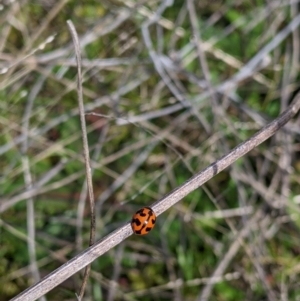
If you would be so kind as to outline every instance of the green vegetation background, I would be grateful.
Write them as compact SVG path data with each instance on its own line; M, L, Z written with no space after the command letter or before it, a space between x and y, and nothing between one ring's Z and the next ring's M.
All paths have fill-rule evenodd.
M285 109L299 87L299 33L298 29L265 58L267 65L255 75L240 83L232 90L222 94L215 92L214 97L200 98L208 88L194 43L192 26L185 1L174 1L149 29L154 49L165 64L167 76L191 107L184 106L176 111L153 118L151 113L160 113L180 102L159 75L152 60L141 30L143 24L156 13L163 1L44 1L5 1L0 12L0 203L7 204L14 198L19 200L0 213L0 300L8 300L35 282L31 272L28 245L28 225L34 220L36 258L40 276L45 276L88 246L89 230L89 202L79 214L78 208L85 181L80 123L77 111L76 72L73 48L66 21L72 19L83 44L84 98L87 110L86 120L92 160L94 189L97 202L97 239L101 238L128 221L138 208L149 205L242 142ZM300 249L298 196L299 192L299 121L290 125L159 217L155 229L145 237L133 236L94 262L85 300L197 300L209 282L214 283L208 300L269 300L273 295L280 300L300 300L299 265ZM197 20L212 86L216 87L228 80L283 29L299 11L298 5L282 1L217 1L195 1ZM77 274L47 294L48 300L74 300L83 275ZM35 194L33 198L34 211L30 216L28 198L23 195L30 188L24 179L27 161ZM122 124L131 117L143 115L144 120ZM222 265L226 265L220 277L212 277L215 270ZM247 227L251 228L241 241L237 235ZM29 126L26 132L24 116L29 116ZM114 183L123 179L122 185L114 190ZM284 204L278 208L272 204L279 200ZM145 159L138 163L141 153L146 153ZM80 214L84 217L80 226Z

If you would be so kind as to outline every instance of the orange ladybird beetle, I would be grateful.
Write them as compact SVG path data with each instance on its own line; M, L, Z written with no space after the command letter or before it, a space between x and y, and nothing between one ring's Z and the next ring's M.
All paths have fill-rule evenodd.
M133 232L138 235L144 235L151 231L154 228L156 220L156 216L153 210L149 207L145 207L141 209L140 209L134 214L132 218L131 225Z

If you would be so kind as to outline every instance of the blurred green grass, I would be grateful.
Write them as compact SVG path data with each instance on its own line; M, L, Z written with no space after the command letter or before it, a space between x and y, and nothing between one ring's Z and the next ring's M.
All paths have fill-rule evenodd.
M136 209L152 203L252 135L267 122L284 110L298 88L299 52L298 29L269 55L269 64L228 92L197 100L208 89L192 38L193 34L185 1L176 1L158 18L159 22L149 28L153 45L159 56L166 63L165 72L180 94L192 107L154 118L150 116L179 102L159 75L152 61L141 31L142 25L158 11L161 2L86 1L82 4L75 1L62 2L46 1L7 2L0 12L0 77L0 202L5 203L27 191L24 157L28 159L32 184L36 192L34 196L34 215L28 215L28 197L22 199L0 214L0 300L8 300L34 283L28 250L28 223L35 221L35 247L40 276L45 276L88 246L89 228L89 204L79 213L80 198L85 180L80 123L77 111L76 70L73 48L66 21L72 19L83 44L84 98L87 110L86 120L92 160L94 189L97 202L97 240L129 220ZM299 209L296 200L299 193L299 127L296 123L280 132L159 217L155 229L146 237L133 236L94 262L85 300L197 300L210 283L214 284L207 300L268 300L274 296L280 300L299 300ZM238 2L228 1L195 2L197 16L212 85L217 86L229 79L288 24L300 7L296 5L243 0ZM76 275L47 294L48 300L73 300L80 287L81 275ZM111 185L136 164L136 158L154 142L157 142L146 158L115 192ZM121 125L117 123L142 114L146 116L143 121ZM239 244L236 237L255 220L251 229ZM226 266L219 277L213 277L214 271L222 265ZM272 201L285 200L281 208L272 208ZM238 245L231 258L226 257L234 244ZM55 38L44 47L40 47L50 35ZM30 118L27 133L24 120L27 113ZM106 196L101 207L99 203L105 192ZM254 219L256 212L261 212L260 218ZM250 210L243 214L244 206Z

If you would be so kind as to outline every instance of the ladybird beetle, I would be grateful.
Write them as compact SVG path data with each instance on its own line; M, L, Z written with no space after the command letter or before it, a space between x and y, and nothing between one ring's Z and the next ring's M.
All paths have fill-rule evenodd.
M131 225L133 232L138 235L144 235L151 231L154 228L156 220L156 216L153 210L149 207L145 207L141 209L140 209L134 214L132 218Z

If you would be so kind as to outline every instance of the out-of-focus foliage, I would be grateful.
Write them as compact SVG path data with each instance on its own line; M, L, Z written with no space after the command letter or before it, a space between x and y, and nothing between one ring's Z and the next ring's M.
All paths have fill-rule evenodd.
M97 239L101 238L128 221L138 208L149 205L242 142L285 109L298 89L299 75L299 26L261 58L260 62L247 77L234 81L241 72L253 68L248 63L267 45L272 45L288 25L299 18L299 6L288 1L194 1L197 29L193 28L187 1L33 1L5 1L0 6L0 281L0 300L9 300L35 282L32 262L36 263L40 277L47 275L88 246L89 232L89 207L84 188L85 174L80 125L77 106L76 77L77 72L72 41L66 23L68 19L72 20L78 32L82 49L83 86L88 134L92 162L97 218ZM85 300L298 300L300 294L298 269L299 247L299 122L291 122L273 137L160 216L153 231L145 237L133 236L94 262ZM80 287L82 275L77 274L47 294L47 300L73 300ZM35 254L28 250L29 239L35 240ZM197 35L200 39L199 48L195 45ZM224 83L234 83L229 89Z

